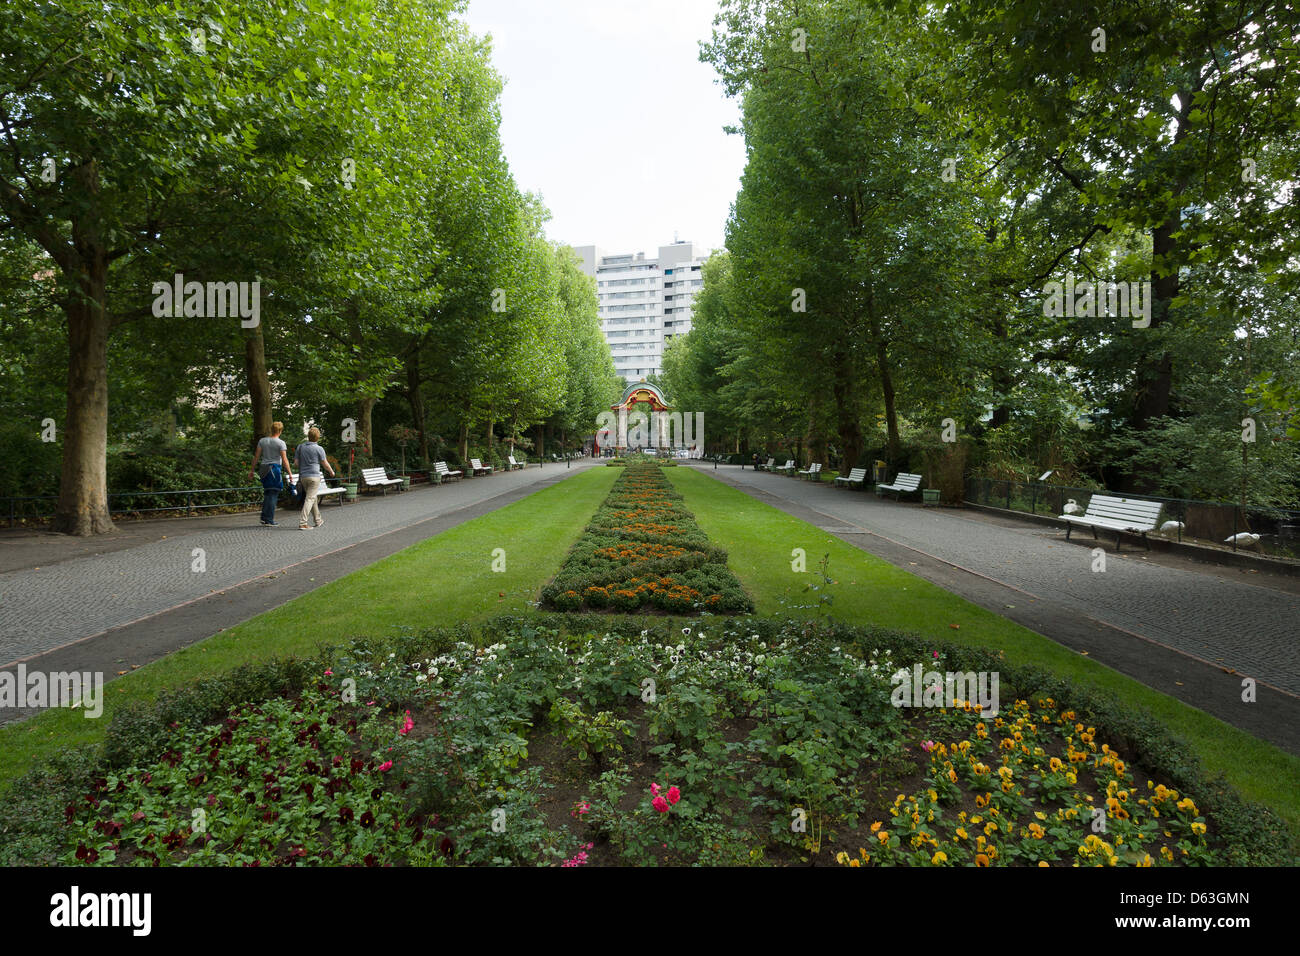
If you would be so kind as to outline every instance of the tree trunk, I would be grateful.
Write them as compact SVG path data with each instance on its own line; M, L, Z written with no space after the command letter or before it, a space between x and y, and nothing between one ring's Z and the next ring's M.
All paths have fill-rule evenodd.
M374 456L372 412L377 400L374 396L367 396L358 400L357 413L357 432L358 442L365 456Z
M1009 395L1015 385L1015 374L1009 360L999 360L992 370L991 376L995 392L1000 396ZM1009 423L1011 408L1004 400L993 408L989 429L999 428ZM1008 329L1006 321L1000 318L994 321L992 329L993 335L1005 348L1008 340Z
M461 421L458 439L458 453L463 464L468 461L469 410L467 407L465 411L465 416Z
M841 444L841 470L847 471L855 467L861 454L864 441L860 422L857 412L857 402L855 396L856 383L851 365L845 353L838 353L835 357L835 375L833 387L833 395L837 420L837 431Z
M107 357L109 326L106 310L107 256L96 235L87 233L74 221L73 240L82 257L80 274L75 275L76 291L64 305L68 326L69 354L66 417L64 425L60 490L52 527L55 532L85 536L115 531L108 509L106 465L108 410Z
M536 426L536 450L540 460L544 455L545 449L545 423L538 423Z
M808 411L808 425L807 442L809 453L809 459L805 466L810 467L813 462L826 462L826 439L821 427L819 408L819 394L815 391L809 400Z
M886 419L887 437L887 457L889 465L894 467L901 457L901 447L895 402L895 393L888 361L887 347L884 342L877 342L877 355L878 367L881 378L881 387Z
M245 350L245 368L252 412L253 434L252 447L256 448L258 441L262 438L270 435L273 418L271 390L265 357L263 327L260 321L256 327L243 330Z
M1150 329L1158 328L1167 318L1170 304L1178 294L1180 285L1175 253L1177 245L1174 233L1182 227L1176 215L1154 230L1152 238L1153 269L1151 279L1152 293ZM1169 414L1172 389L1172 356L1167 350L1158 355L1145 354L1139 362L1136 371L1136 385L1137 399L1134 415L1134 427L1143 429L1151 419ZM1157 263L1169 270L1167 275L1158 275ZM1134 335L1144 335L1148 329L1132 329Z
M418 434L418 450L423 468L429 468L429 447L420 377L419 350L414 350L406 359L405 367L407 380L407 395L414 426Z

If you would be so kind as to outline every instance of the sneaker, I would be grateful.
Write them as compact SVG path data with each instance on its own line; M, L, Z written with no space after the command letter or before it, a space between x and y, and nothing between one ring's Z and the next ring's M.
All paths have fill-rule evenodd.
M298 530L310 530L309 526L305 524L300 524Z
M315 524L316 529L317 528L322 527L325 522L322 519Z

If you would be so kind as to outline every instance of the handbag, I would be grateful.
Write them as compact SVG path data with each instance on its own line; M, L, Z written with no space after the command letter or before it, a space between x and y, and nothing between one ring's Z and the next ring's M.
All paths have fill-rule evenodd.
M265 490L270 491L279 491L283 489L283 484L281 470L281 465L278 463L272 463L266 474L262 476L261 482Z

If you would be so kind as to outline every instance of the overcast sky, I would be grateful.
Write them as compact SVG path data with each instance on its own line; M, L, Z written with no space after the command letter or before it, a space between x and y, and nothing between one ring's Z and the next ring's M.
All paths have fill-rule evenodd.
M698 41L709 39L716 4L711 0L470 0L465 19L475 33L493 35L493 63L504 79L502 136L505 153L520 189L541 193L553 217L547 227L548 238L575 245L596 244L611 252L653 251L675 239L694 240L706 250L723 246L726 221L745 161L742 138L722 132L725 125L738 122L738 108L714 81L714 70L698 60Z

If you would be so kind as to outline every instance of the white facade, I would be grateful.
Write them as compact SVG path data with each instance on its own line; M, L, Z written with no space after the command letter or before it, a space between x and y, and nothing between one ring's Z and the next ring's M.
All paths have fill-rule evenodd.
M674 337L690 330L694 296L702 286L702 264L708 256L698 253L693 242L683 241L659 247L657 257L648 260L644 253L608 254L596 246L575 247L585 272L596 280L602 330L609 345L617 372L629 383L661 371L664 347Z

